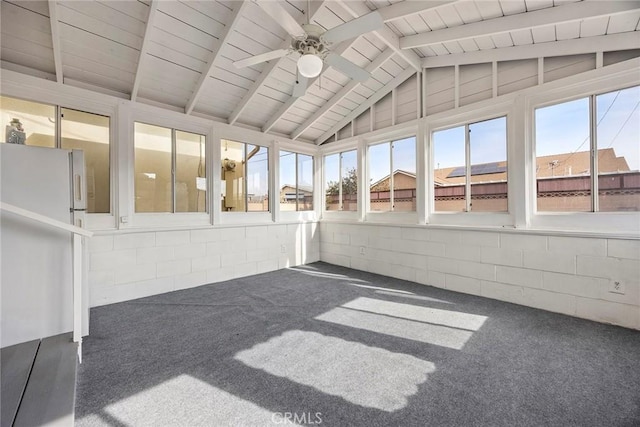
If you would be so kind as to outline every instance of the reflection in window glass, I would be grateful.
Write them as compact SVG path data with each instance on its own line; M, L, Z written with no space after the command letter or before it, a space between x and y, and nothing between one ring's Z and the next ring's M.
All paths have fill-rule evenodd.
M416 137L410 137L392 142L393 196L393 211L416 211Z
M296 168L296 153L284 151L280 151L279 163L280 173L279 177L280 187L280 211L296 211L297 199Z
M172 212L173 201L172 196L172 129L141 123L135 123L134 128L135 163L135 212Z
M247 211L260 211L269 212L268 183L268 149L265 147L247 144L246 147L247 153L246 158L247 169L246 167L247 197Z
M324 157L324 168L325 190L326 205L325 208L328 211L335 211L340 210L340 153L329 155Z
M498 118L474 123L469 125L469 138L471 167L470 171L471 187L471 212L504 212L508 211L507 196L507 152L506 129L506 117Z
M176 203L176 212L206 212L206 177L205 154L205 137L198 134L180 131L175 131L176 145L175 185Z
M313 157L308 155L284 151L280 151L280 211L304 211L313 209Z
M382 144L370 145L368 154L370 181L370 211L391 211L391 193L390 189L391 181L391 143L387 142Z
M313 210L313 179L314 173L313 156L302 154L297 154L297 175L298 195L297 199L298 203L297 211L304 211Z
M245 186L244 173L245 167L244 163L245 153L245 144L243 143L226 140L222 140L221 152L222 166L221 184L222 192L222 211L229 211L242 212L246 211L245 196Z
M355 150L341 153L341 171L342 195L341 202L343 211L357 211L357 195L358 191L357 178L357 151Z
M598 211L640 211L640 113L639 109L640 101L640 87L634 87L596 96L597 141L598 195Z
M466 211L466 167L465 144L465 126L458 127L434 132L432 138L433 144L434 178L434 196L435 200L434 211L439 212Z
M537 210L541 212L546 211L591 211L591 173L589 109L589 97L541 108L535 110L536 177L537 183Z
M20 143L33 146L52 147L56 146L55 139L56 107L54 106L1 96L0 99L0 118L3 130L2 135L2 142L7 142Z
M264 211L269 211L269 197L268 188L269 184L268 163L268 149L265 147L222 139L221 151L222 167L221 175L222 183L222 210L231 212Z
M110 186L109 133L110 121L108 117L74 110L61 108L61 149L79 149L84 151L87 193L87 213L110 213Z

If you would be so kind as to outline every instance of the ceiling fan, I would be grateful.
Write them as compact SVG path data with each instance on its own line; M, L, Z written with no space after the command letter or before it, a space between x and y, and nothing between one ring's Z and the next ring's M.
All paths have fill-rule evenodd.
M328 30L308 22L301 25L275 0L252 0L277 23L285 29L292 39L290 49L280 49L246 58L233 63L236 68L241 68L286 56L292 54L298 56L297 63L298 77L294 90L293 97L303 96L307 87L308 79L316 77L321 73L324 65L331 66L352 79L361 82L365 81L371 76L368 72L340 55L331 52L331 46L342 41L354 38L371 31L379 29L384 25L381 15L377 12L372 12ZM307 11L307 19L309 19L309 11Z

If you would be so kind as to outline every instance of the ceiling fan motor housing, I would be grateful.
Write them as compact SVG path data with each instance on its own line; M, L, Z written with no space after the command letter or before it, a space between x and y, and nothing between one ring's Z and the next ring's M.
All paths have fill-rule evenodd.
M303 24L302 26L306 33L306 38L293 39L292 46L295 51L302 55L307 54L312 54L324 58L328 52L328 44L321 38L324 33L324 29L316 25L310 24Z

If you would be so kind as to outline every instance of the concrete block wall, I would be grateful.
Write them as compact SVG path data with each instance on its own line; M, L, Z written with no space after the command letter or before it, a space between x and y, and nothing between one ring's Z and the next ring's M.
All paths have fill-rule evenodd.
M318 223L298 223L294 224L253 225L170 231L147 231L143 232L123 231L96 235L89 240L89 269L88 274L90 306L98 306L207 284L317 261L320 249Z
M476 231L408 226L352 224L323 221L320 225L320 259L326 262L460 292L476 295L640 330L640 241L609 238L573 237L517 231ZM617 281L624 286L624 294L609 292Z

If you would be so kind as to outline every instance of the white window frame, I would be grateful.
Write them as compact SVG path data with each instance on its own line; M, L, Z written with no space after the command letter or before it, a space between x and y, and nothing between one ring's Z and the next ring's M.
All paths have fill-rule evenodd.
M418 222L421 200L420 194L424 191L424 185L420 185L424 180L424 176L420 169L420 155L421 147L419 133L415 123L409 123L407 126L395 127L395 129L384 133L378 132L372 136L363 139L365 146L365 165L364 182L366 190L363 195L363 200L362 204L365 208L364 220L367 222L377 223L415 224ZM369 147L385 143L389 143L411 137L415 137L416 141L415 145L416 167L416 211L391 211L378 212L370 210L370 188L369 184L371 175L369 159ZM393 157L390 153L391 161L391 167L393 167Z
M515 181L514 173L516 160L515 156L517 140L515 121L516 113L513 100L497 101L490 104L484 104L481 108L473 104L455 110L436 114L425 119L427 147L426 163L427 171L427 216L426 220L427 224L442 225L480 227L515 227L516 221L514 213L516 209L517 189L511 182ZM508 212L441 212L435 211L434 179L433 175L435 170L434 161L433 133L438 131L498 118L506 117L507 159L507 188ZM465 146L468 146L468 137L465 135ZM468 152L465 156L468 162Z
M213 214L212 209L211 193L212 183L211 155L212 145L213 135L211 123L202 119L177 117L169 112L165 114L159 113L157 109L144 106L138 106L131 108L127 105L123 110L128 116L126 131L128 135L126 139L129 143L127 147L128 159L128 195L121 192L120 198L129 198L121 205L128 206L128 216L123 212L120 217L120 228L143 228L147 229L169 227L205 226L210 225ZM207 174L207 212L145 213L135 212L135 137L134 124L137 122L172 129L187 132L198 134L205 136L205 158Z
M62 108L76 110L81 112L109 117L109 145L110 213L85 213L85 228L93 230L112 229L116 227L115 213L117 208L116 201L116 179L118 172L117 152L116 144L117 116L115 103L111 104L106 103L95 94L81 90L75 95L71 95L63 88L53 82L38 80L32 83L27 75L23 84L19 84L9 79L5 80L5 75L3 75L2 96L53 106L56 110L55 139L56 149L60 146L61 136L59 123L61 119L60 114ZM3 73L12 73L6 69ZM19 81L26 76L20 76Z
M310 222L317 221L321 207L320 206L322 197L319 197L319 193L318 188L324 188L318 184L318 168L323 158L318 152L318 146L307 144L303 145L286 141L278 140L276 143L277 149L273 148L277 158L275 163L278 171L273 173L274 189L277 190L274 194L276 202L274 208L276 215L273 220L276 222ZM314 170L313 177L313 210L288 212L280 211L279 195L280 193L279 189L281 185L280 180L280 166L279 161L280 155L280 151L284 151L311 156L313 159Z
M353 139L344 143L340 142L338 144L333 143L321 148L319 155L322 166L321 186L320 186L321 204L322 219L335 220L361 220L362 210L362 205L361 188L363 181L363 151L361 141L357 139ZM325 158L327 156L336 154L340 155L344 152L355 151L356 151L357 161L358 189L358 206L357 211L345 211L341 210L335 211L326 211L326 200L325 187L326 181ZM340 167L340 180L342 171Z
M277 199L274 198L274 185L276 181L274 172L277 168L277 144L273 137L265 134L250 132L242 129L224 125L223 129L217 130L215 138L215 148L213 152L213 171L212 175L215 185L212 195L213 209L213 218L214 224L221 225L235 225L242 224L246 225L255 224L266 224L276 222L277 218L276 209L273 208L277 203ZM222 204L220 199L217 195L221 195L221 180L219 174L221 167L221 149L223 140L228 140L252 145L256 145L267 148L269 161L268 166L269 212L226 212L222 211Z
M530 228L534 229L579 231L589 231L603 234L640 235L640 219L637 212L536 212L537 199L535 165L535 109L555 105L574 100L607 93L640 85L640 75L635 67L630 69L625 67L620 70L613 66L598 69L595 77L571 84L555 87L550 90L530 94L525 99L527 118L526 122L527 132L531 137L526 146L527 152L531 161L528 166L530 170L528 177L529 197L527 201L531 209Z

